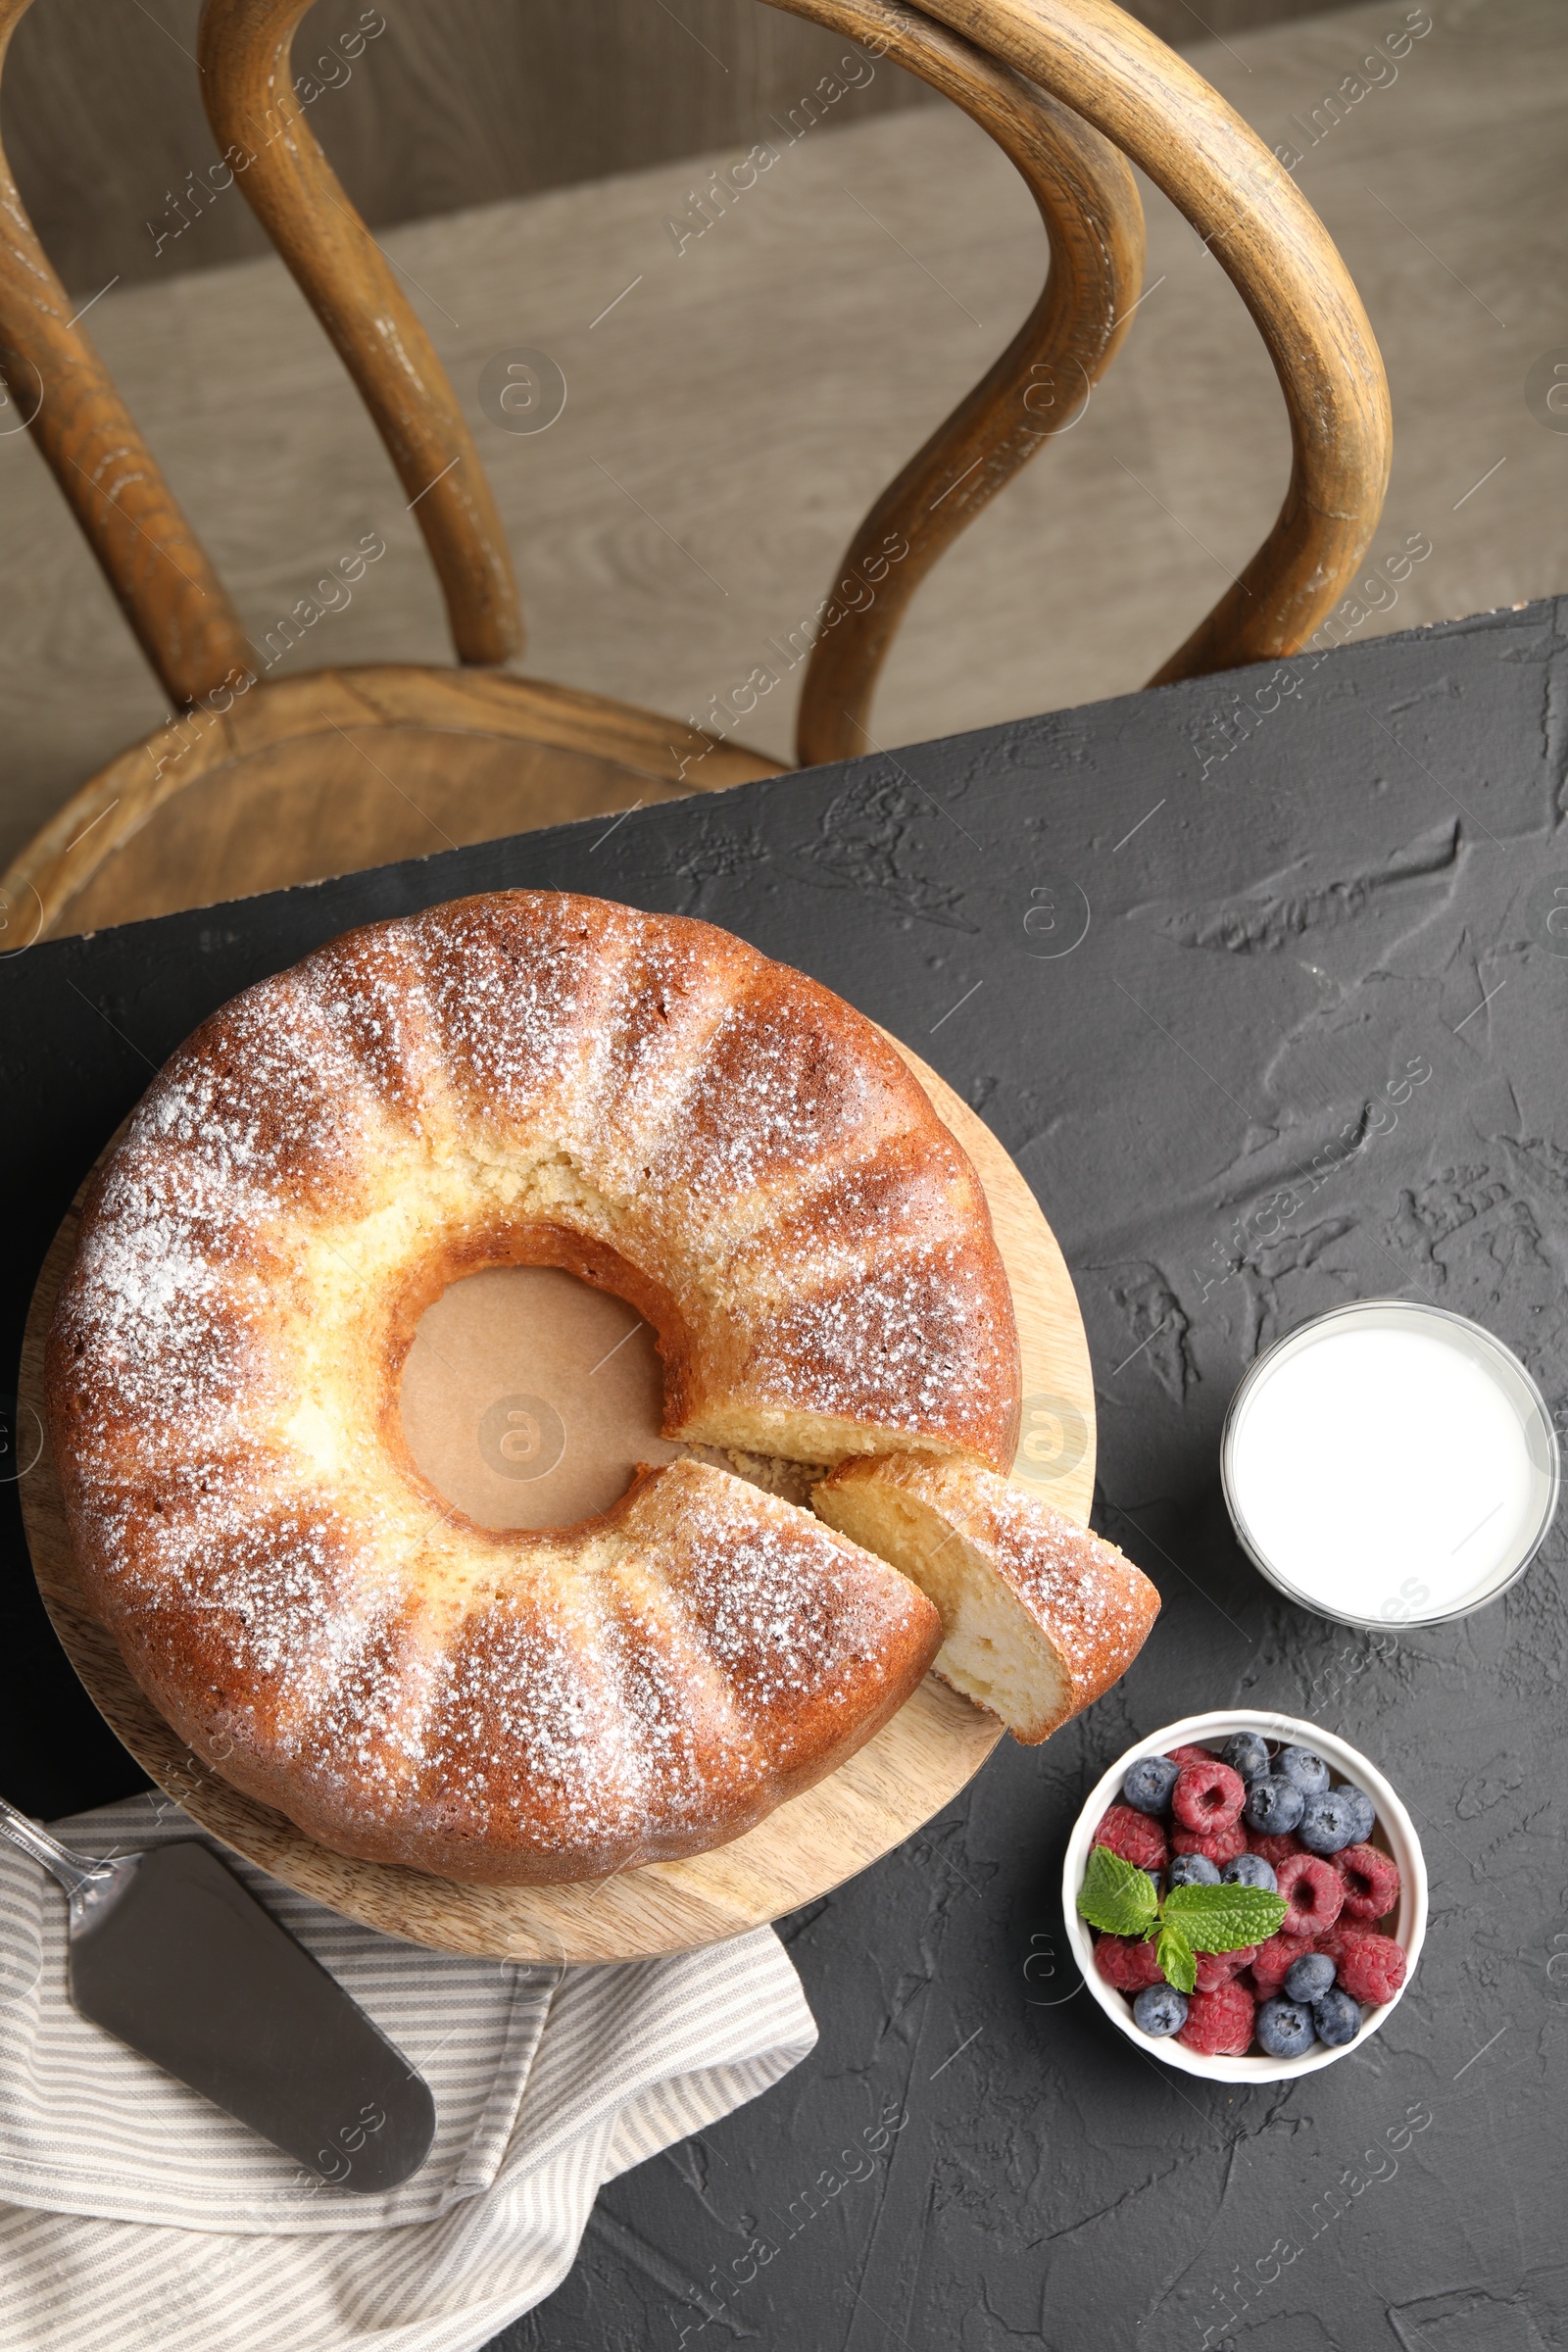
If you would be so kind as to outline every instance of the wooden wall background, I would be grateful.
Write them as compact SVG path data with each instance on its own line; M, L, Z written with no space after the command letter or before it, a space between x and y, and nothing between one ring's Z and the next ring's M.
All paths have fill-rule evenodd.
M767 116L788 113L845 47L840 37L752 0L317 0L296 39L296 64L327 59L310 118L368 220L380 226L659 163L767 135ZM196 192L217 155L200 103L193 54L200 0L37 0L17 30L0 96L0 123L24 200L65 283L83 294L256 255L266 246L238 190ZM1320 12L1326 0L1137 0L1134 12L1174 44ZM883 61L839 115L846 122L927 101L925 87ZM377 22L385 25L353 57L354 38Z

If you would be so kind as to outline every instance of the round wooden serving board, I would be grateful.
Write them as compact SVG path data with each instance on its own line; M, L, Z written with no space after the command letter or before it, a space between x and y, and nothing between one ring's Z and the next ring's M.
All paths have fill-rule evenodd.
M114 1642L88 1611L75 1576L56 1468L47 1436L39 1458L21 1488L36 1581L60 1640L95 1705L147 1774L204 1829L273 1876L330 1908L399 1938L452 1952L546 1963L609 1962L690 1949L756 1928L818 1897L903 1842L967 1784L1003 1734L998 1720L930 1676L895 1718L847 1764L732 1842L693 1858L631 1867L604 1881L567 1886L487 1886L452 1882L400 1866L361 1862L335 1853L229 1786L173 1734L128 1672ZM989 1128L915 1054L898 1047L981 1175L1014 1298L1021 1343L1026 1445L1033 1421L1074 1433L1061 1446L1061 1474L1044 1485L1036 1468L1028 1490L1086 1524L1095 1471L1094 1398L1087 1344L1070 1276L1051 1229L1023 1179ZM81 1193L56 1238L33 1294L23 1356L21 1399L44 1421L42 1351L57 1290L74 1247Z

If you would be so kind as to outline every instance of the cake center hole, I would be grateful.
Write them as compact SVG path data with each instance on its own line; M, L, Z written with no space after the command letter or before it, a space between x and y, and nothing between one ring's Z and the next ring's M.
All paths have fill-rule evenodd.
M653 1330L625 1301L554 1267L492 1267L454 1282L421 1317L405 1364L401 1392L402 1427L414 1462L438 1493L479 1525L495 1531L565 1527L610 1508L624 1493L638 1461L662 1465L683 1450L660 1436L663 1405L662 1375Z

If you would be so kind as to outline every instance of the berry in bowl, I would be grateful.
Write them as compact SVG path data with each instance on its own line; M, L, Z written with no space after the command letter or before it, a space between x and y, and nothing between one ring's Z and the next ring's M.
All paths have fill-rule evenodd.
M1379 2027L1404 1988L1425 1936L1427 1878L1414 1825L1395 1791L1371 1763L1338 1737L1282 1715L1233 1711L1185 1719L1130 1750L1108 1771L1087 1800L1068 1844L1062 1891L1069 1940L1095 1999L1136 2045L1192 2074L1233 2082L1279 2080L1326 2066Z

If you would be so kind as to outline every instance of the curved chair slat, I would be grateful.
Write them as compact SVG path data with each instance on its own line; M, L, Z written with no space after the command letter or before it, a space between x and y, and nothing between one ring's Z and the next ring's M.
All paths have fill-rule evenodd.
M239 619L152 455L117 392L70 298L43 252L4 156L0 151L0 372L17 413L25 419L153 669L176 707L189 706L250 667L251 652ZM0 0L0 71L15 29L31 0Z
M1075 416L1074 379L1091 388L1123 333L1141 265L1142 221L1127 156L1143 166L1214 247L1263 333L1285 395L1294 444L1292 483L1273 530L1231 588L1152 683L1294 651L1332 608L1375 529L1388 475L1390 423L1382 364L1354 287L1316 216L1257 137L1191 68L1107 0L930 0L923 11L895 0L771 0L771 4L849 33L927 79L979 121L1020 168L1045 219L1053 263L1044 295L1010 346L878 501L852 542L806 679L799 732L800 757L817 761L861 748L874 681L902 614L930 564L1021 464ZM201 38L210 116L242 154L246 121L269 129L241 183L348 365L419 509L466 659L498 660L507 649L499 582L511 572L476 454L428 341L304 123L288 80L288 50L305 0L207 0ZM909 552L876 577L889 538Z
M1241 118L1187 63L1108 0L925 0L927 13L991 49L1083 117L1150 174L1210 247L1241 294L1269 351L1285 398L1293 442L1293 469L1284 504L1269 535L1214 608L1149 682L1156 685L1297 651L1329 613L1367 550L1381 511L1390 466L1392 427L1386 375L1364 308L1336 247L1290 174Z
M1132 172L1119 152L1078 118L966 40L891 0L773 0L773 4L850 34L928 81L986 129L1018 168L1042 214L1050 248L1050 271L1042 295L1013 341L877 500L850 542L805 680L797 729L798 756L804 765L851 756L870 741L865 724L878 674L913 593L939 557L1049 437L1072 425L1122 339L1142 280L1144 216ZM892 566L886 551L901 539L909 552Z
M369 409L417 518L443 590L456 651L466 663L497 665L521 650L523 636L514 579L503 528L475 446L445 371L374 238L352 207L303 114L290 70L291 41L310 0L207 0L197 40L204 101L215 136L253 210L307 297Z

